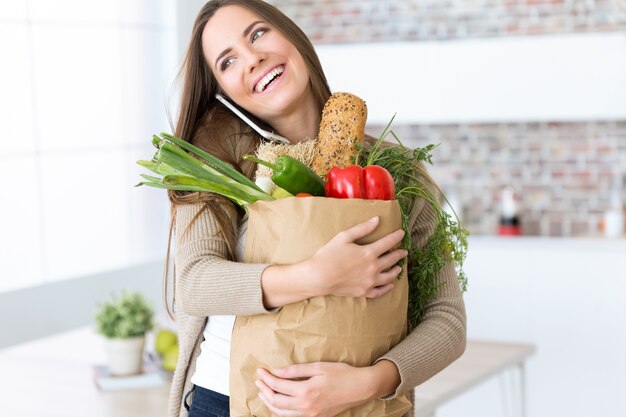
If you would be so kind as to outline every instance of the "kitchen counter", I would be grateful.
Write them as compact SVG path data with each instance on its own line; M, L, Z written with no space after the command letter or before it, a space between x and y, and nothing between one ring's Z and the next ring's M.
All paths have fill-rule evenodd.
M99 391L94 382L94 365L106 363L102 337L94 333L93 329L85 327L0 350L0 393L0 415L27 417L45 416L50 417L77 417L82 416L105 417L143 417L162 416L166 414L170 385L169 381L158 387L117 391Z
M563 415L570 417L585 417L596 415L606 417L623 417L626 413L626 322L626 239L471 236L469 240L469 250L465 265L469 286L465 297L468 320L468 337L472 339L495 340L534 344L538 351L528 362L528 415L532 417ZM501 392L497 384L487 385L471 395L467 395L438 410L438 417L477 415L499 415L503 411L490 398L498 397Z
M530 247L534 248L541 247L560 247L572 249L593 249L626 250L626 237L617 238L595 237L546 237L534 236L502 237L494 235L476 235L469 237L470 250L474 247L505 246L508 247Z

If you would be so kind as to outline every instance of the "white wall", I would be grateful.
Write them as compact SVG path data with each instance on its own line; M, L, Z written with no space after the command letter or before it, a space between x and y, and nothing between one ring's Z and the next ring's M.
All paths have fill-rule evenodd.
M350 91L367 101L369 113L368 122L384 124L397 112L396 122L425 123L567 120L605 120L626 118L626 33L613 32L572 34L553 36L514 37L435 42L417 42L335 45L320 45L316 47L333 91Z
M165 316L162 295L162 286L163 262L158 261L150 263L103 272L36 286L8 292L0 292L0 334L0 349L17 344L67 331L84 326L94 326L94 316L98 305L114 295L119 297L123 291L140 292L146 299L156 313L155 319L159 324Z
M3 231L0 237L0 292L148 262L163 257L168 215L165 194L155 190L134 188L142 171L134 162L138 159L149 159L154 151L150 143L152 133L170 130L165 111L170 85L176 70L176 9L174 0L114 0L105 2L92 0L13 0L0 3L0 54L4 57L0 72L0 122L3 128L0 150L0 177L4 179L0 217L3 221Z
M193 26L193 24L198 13L207 0L177 0L177 34L178 56L181 61L186 51Z

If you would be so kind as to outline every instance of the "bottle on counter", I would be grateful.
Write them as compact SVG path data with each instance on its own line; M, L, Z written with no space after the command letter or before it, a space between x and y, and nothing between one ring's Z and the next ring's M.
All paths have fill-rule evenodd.
M501 194L500 221L499 219L498 234L500 236L517 236L521 235L521 226L514 190L512 187L508 186L503 188Z

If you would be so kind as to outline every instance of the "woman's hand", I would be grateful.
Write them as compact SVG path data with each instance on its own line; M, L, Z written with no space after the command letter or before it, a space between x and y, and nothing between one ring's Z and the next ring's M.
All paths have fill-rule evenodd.
M265 269L261 278L264 305L269 309L282 306L313 297L330 295L374 298L382 296L392 289L396 279L403 269L396 264L408 254L405 249L395 249L404 237L404 231L399 229L369 244L361 245L354 242L372 233L380 222L377 216L370 220L343 231L338 234L306 261L288 265L272 265Z
M374 232L379 220L377 216L368 221L341 232L319 250L306 262L308 269L315 276L313 281L318 286L317 290L320 295L329 295L376 298L385 294L393 288L395 280L401 272L402 268L397 263L408 254L405 249L395 249L402 240L405 231L399 229L369 244L361 245L354 242Z
M372 366L359 368L341 363L320 362L308 364L293 365L279 370L275 370L273 374L263 369L259 369L257 373L260 379L256 381L259 392L259 396L266 406L276 415L280 417L331 417L368 401L393 393L401 381L396 366L392 362L384 360Z

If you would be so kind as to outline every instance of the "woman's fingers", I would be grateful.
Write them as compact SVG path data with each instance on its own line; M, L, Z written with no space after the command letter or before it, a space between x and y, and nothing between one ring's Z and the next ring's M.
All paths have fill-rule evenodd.
M404 249L397 249L384 255L379 258L379 267L380 271L385 271L391 268L408 255L408 252Z
M404 236L404 231L400 229L396 230L369 244L362 245L354 242L374 231L379 223L378 216L338 233L333 239L317 251L306 266L311 271L314 278L309 282L314 282L316 286L313 293L317 295L328 295L377 298L390 291L394 280L401 271L392 269L399 260L406 256L406 251L397 249Z
M398 229L367 245L366 246L375 253L379 256L397 247L397 245L401 242L403 238L405 233L403 229Z
M375 230L379 222L379 217L375 216L367 221L359 224L353 227L340 232L337 236L340 240L346 243L351 243L369 235ZM403 229L399 229L375 241L366 246L376 253L382 254L396 247L402 240L405 233Z
M284 417L300 417L304 415L297 410L285 409L281 408L278 406L274 405L275 401L274 397L270 395L269 397L265 394L263 392L259 392L259 397L266 407L271 411L273 416Z
M364 222L356 225L337 234L337 238L346 243L353 242L370 234L375 230L378 225L380 217L376 216Z
M296 399L293 397L285 395L273 389L261 380L257 380L255 383L259 390L259 396L263 402L277 414L280 415L287 415L285 410L292 410L292 414L295 415L293 411L297 408Z
M298 417L300 416L296 412L284 410L281 410L273 406L265 396L261 393L260 392L259 397L263 402L266 407L271 411L273 416L284 417Z
M274 415L280 417L305 417L309 416L330 417L335 416L346 410L369 400L372 392L363 386L368 384L355 384L354 381L368 380L367 375L371 375L371 367L363 368L353 367L343 363L332 363L318 362L314 363L292 365L275 371L273 377L280 379L288 379L299 388L297 394L293 396L285 395L281 392L275 390L262 379L257 382L259 389L259 396L263 402ZM270 375L266 370L258 374L264 378Z
M254 382L259 389L259 396L268 408L276 415L280 417L301 416L305 414L298 410L303 410L303 401L306 401L306 391L302 389L304 385L311 376L319 375L320 371L316 364L302 364L292 365L273 372L277 372L280 376L276 376L262 368L257 370L257 374L260 379Z
M394 286L394 283L390 283L385 285L379 286L373 288L367 293L366 298L377 298L382 296L386 294L392 290Z
M323 371L319 362L315 362L311 363L295 364L278 369L274 371L279 378L284 378L297 380L298 379L306 379L323 374Z
M293 396L298 393L297 388L297 381L292 381L292 380L274 376L274 375L264 369L258 369L257 374L262 382L269 386L273 391L282 393L286 395Z
M398 277L402 271L402 266L396 265L390 269L380 273L377 281L377 285L373 287L368 290L365 296L368 298L377 298L382 296L391 291L394 287L396 281Z

